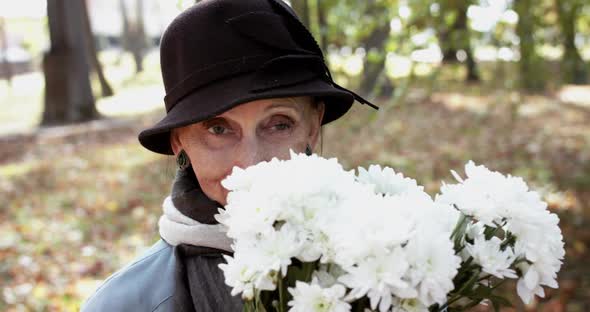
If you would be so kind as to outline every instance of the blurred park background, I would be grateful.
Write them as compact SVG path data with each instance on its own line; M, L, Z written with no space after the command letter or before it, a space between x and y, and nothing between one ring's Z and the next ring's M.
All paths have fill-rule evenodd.
M433 196L442 181L452 182L451 168L463 175L463 166L470 158L492 169L522 177L545 198L552 210L560 215L567 250L558 290L547 290L547 297L526 307L518 301L505 311L590 311L590 43L590 2L581 0L291 0L294 7L323 48L337 82L357 90L382 107L378 112L356 105L348 115L324 128L322 154L337 157L349 168L378 162L415 177ZM163 117L163 87L160 74L158 44L162 31L179 12L195 3L191 0L0 0L0 311L76 311L83 300L108 276L158 240L157 225L162 200L169 192L175 169L174 160L145 151L137 142L137 132Z

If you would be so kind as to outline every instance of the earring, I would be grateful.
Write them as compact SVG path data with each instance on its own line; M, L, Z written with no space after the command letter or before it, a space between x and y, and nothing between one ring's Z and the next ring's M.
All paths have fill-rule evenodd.
M308 143L305 150L305 154L308 156L311 156L312 154L312 150L309 144Z
M178 168L181 170L186 170L191 164L190 165L190 160L188 156L184 150L181 150L178 155L176 160L177 162Z

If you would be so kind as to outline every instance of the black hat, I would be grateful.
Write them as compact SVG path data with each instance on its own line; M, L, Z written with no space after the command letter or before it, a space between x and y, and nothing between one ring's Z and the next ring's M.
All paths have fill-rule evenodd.
M333 81L321 50L311 34L298 19L292 9L281 0L204 0L196 4L179 15L168 27L162 37L160 49L161 57L161 68L166 94L164 99L167 115L152 127L144 130L139 135L139 141L146 148L157 153L173 155L169 140L170 130L214 117L242 103L266 98L300 96L312 96L322 98L325 104L325 112L322 124L335 120L348 111L355 99L362 103L376 107L353 92L338 85Z

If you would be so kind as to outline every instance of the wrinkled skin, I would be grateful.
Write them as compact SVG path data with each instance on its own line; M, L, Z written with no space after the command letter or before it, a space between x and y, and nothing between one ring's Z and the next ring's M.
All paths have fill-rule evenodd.
M307 145L314 149L318 141L324 109L324 104L314 104L311 97L297 97L295 98L280 98L256 100L239 105L211 119L175 129L171 132L171 146L176 156L183 148L189 157L197 178L205 194L211 199L225 206L228 191L221 186L221 182L232 170L234 166L243 168L274 158L289 159L289 149L299 152L304 152Z

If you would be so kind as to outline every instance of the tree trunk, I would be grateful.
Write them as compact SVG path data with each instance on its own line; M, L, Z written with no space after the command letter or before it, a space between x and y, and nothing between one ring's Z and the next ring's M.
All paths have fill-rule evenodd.
M467 81L479 81L479 76L471 45L471 37L468 25L467 11L471 1L465 0L451 1L441 6L441 18L439 21L439 42L443 55L443 62L448 63L454 63L460 61L457 57L457 52L463 50L466 55ZM451 14L455 16L451 24L447 26L446 14Z
M545 86L544 75L542 67L542 60L535 50L534 34L535 26L535 17L532 12L533 6L533 0L514 0L514 6L519 18L516 30L520 40L520 59L519 63L520 81L521 86L524 90L531 91L539 91L543 90Z
M561 63L562 63L563 73L563 83L580 84L586 84L588 81L588 70L575 44L575 38L576 34L575 25L582 7L580 2L576 0L555 0L555 4L558 14L559 24L561 29L564 52Z
M4 17L0 16L0 52L3 56L1 62L2 60L2 68L0 78L4 76L9 86L11 85L12 77L12 68L7 55L8 50L8 46L6 32L6 25Z
M136 4L135 9L136 7L137 28L138 44L141 50L141 70L143 70L143 59L149 48L148 41L148 37L146 33L145 27L144 12L144 0L136 0Z
M292 0L291 2L293 10L295 11L300 20L307 29L311 30L310 25L311 27L310 18L310 12L308 0Z
M385 63L386 59L385 46L390 33L390 24L377 21L374 24L374 28L368 37L364 40L363 45L366 51L366 55L363 66L363 74L359 90L364 95L369 95L373 93L389 95L393 92L393 87L388 82L378 86L377 82L380 76L385 69ZM384 8L378 5L376 1L372 1L368 4L369 8L367 14L371 16L388 16L383 14ZM376 88L384 88L381 90L376 90Z
M41 125L53 125L91 120L99 117L95 104L90 84L89 74L88 53L85 32L79 30L84 28L83 12L84 8L83 1L47 0L48 20L51 46L49 51L44 55L43 66L45 77L45 107Z
M466 80L472 82L480 80L478 71L477 70L477 64L474 58L471 45L471 38L468 23L467 13L469 5L469 1L460 1L461 4L458 7L458 17L454 25L454 30L457 31L460 37L458 41L461 50L463 50L466 54L466 59L467 75Z
M472 50L470 47L466 52L466 56L467 56L466 60L467 74L466 80L470 82L475 82L480 81L480 78L476 62L473 55Z
M323 1L323 5L321 0L317 0L317 10L318 22L319 34L320 46L323 52L327 53L328 43L327 32L328 34L328 29L326 13L325 1Z
M143 71L143 58L147 49L147 42L144 25L143 16L143 0L135 0L135 16L130 19L125 0L120 0L120 5L123 22L123 45L124 49L132 54L136 67L136 73L139 73Z
M86 1L81 1L84 7L83 13L84 25L84 29L88 44L88 49L89 54L88 56L93 68L96 73L100 83L103 97L113 96L113 91L106 78L104 75L102 64L98 61L98 53L95 42L93 33L91 27L90 19L87 5Z

